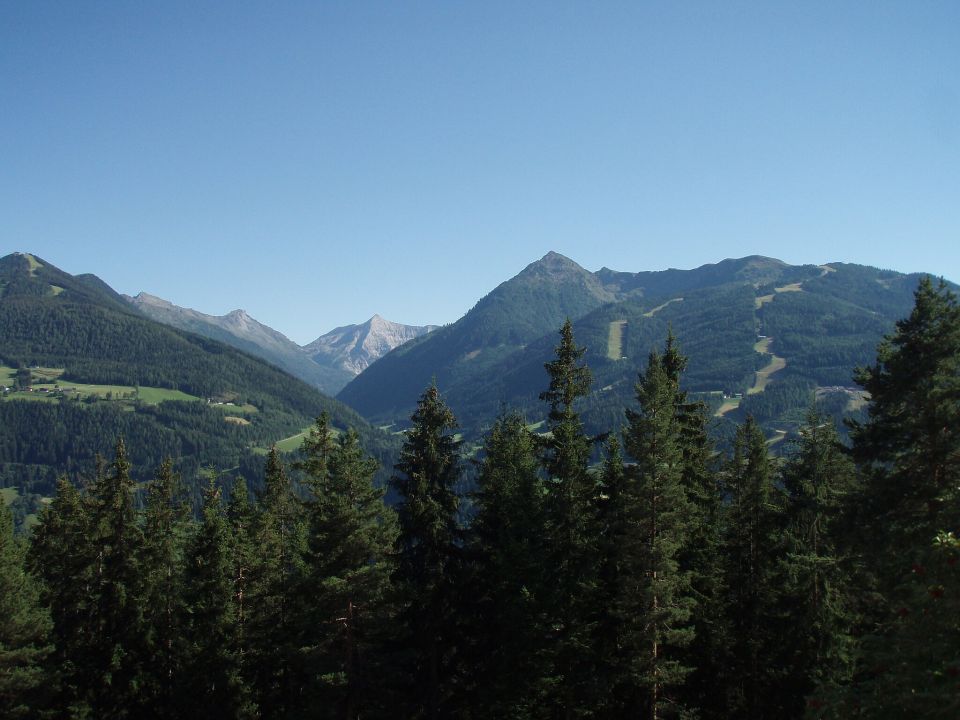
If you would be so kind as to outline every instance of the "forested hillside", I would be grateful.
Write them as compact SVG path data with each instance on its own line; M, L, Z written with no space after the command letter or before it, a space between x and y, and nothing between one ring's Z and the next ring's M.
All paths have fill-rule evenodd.
M689 361L669 329L647 360L618 426L599 438L587 432L581 412L596 380L571 323L564 323L540 381L546 433L535 434L516 412L502 412L484 438L474 492L457 492L466 465L455 414L434 385L421 393L391 480L398 503L388 507L356 433L332 433L327 415L318 418L292 467L274 450L263 460L261 490L251 498L243 481L226 488L210 481L199 520L190 519L180 481L169 462L156 469L142 511L134 506L132 467L122 440L85 490L63 480L29 539L14 538L10 515L0 506L0 714L10 717L288 718L689 718L955 718L960 710L960 396L960 305L946 287L923 280L910 310L856 376L872 400L846 447L828 418L811 409L785 458L774 458L758 423L749 416L736 425L731 453L718 453L707 431L708 409L682 388ZM593 468L589 458L601 442L603 463Z
M479 439L501 406L520 409L532 424L545 418L537 396L537 379L553 348L553 329L569 316L597 380L584 402L583 417L589 431L599 433L616 424L622 407L632 397L635 380L644 370L648 354L671 327L690 360L683 387L711 406L718 436L732 440L736 424L751 413L769 437L794 436L810 404L818 398L836 420L858 414L864 401L851 380L855 368L868 362L881 338L909 308L919 276L848 264L793 266L771 258L750 257L687 270L626 273L605 269L593 274L555 253L534 264L487 296L459 321L384 357L337 395L376 424L396 423L402 428L421 387L433 379L458 412L466 438ZM548 277L554 292L541 291ZM551 321L548 331L535 323Z
M372 429L354 412L273 366L215 341L173 329L145 318L94 276L71 277L37 257L16 253L0 260L0 381L7 388L0 403L0 487L18 487L26 497L52 494L57 475L66 471L74 480L93 471L96 454L108 455L118 435L128 439L136 480L145 482L167 456L175 457L195 497L199 501L199 470L203 465L255 479L262 455L273 443L299 434L324 410L337 428L356 427L369 448L379 456L391 457L392 440Z

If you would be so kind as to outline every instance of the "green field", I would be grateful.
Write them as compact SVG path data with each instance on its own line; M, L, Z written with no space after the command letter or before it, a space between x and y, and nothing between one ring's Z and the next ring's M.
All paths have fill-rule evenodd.
M176 390L146 387L139 387L137 398L143 402L150 405L156 405L163 401L170 400L195 401L200 400L198 397Z
M305 437L309 435L310 431L314 429L316 425L310 425L294 435L276 442L275 444L280 451L290 453L299 450ZM340 430L334 427L330 427L330 433L333 438L337 438L340 434Z
M32 385L33 391L12 391L5 395L7 399L18 399L40 401L55 401L77 397L81 399L92 396L102 399L131 402L138 400L149 405L155 405L168 400L199 401L201 398L176 390L159 388L75 383L67 381L60 382L60 378L66 372L64 368L35 367L30 369L31 375L36 382ZM11 385L16 375L16 369L0 365L0 384ZM257 412L254 406L244 406L231 406L231 410L240 413Z

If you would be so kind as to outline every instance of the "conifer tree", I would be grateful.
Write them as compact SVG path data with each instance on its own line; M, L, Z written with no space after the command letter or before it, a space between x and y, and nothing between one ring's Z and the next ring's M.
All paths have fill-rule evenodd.
M692 669L680 694L685 705L697 709L703 718L726 717L725 703L726 689L722 682L728 638L724 601L726 595L722 569L722 493L718 478L716 452L709 434L707 408L702 402L690 401L686 392L681 389L681 378L688 361L681 352L671 328L668 333L661 361L662 367L674 389L674 401L682 463L681 479L688 502L687 527L677 559L681 570L688 573L696 609L693 619L694 636L690 644L681 651L682 663Z
M621 713L642 714L650 718L681 717L685 711L676 692L691 669L683 665L681 650L693 640L691 615L694 605L689 571L680 566L679 559L690 525L690 509L683 481L683 457L676 404L676 385L658 353L652 351L645 373L637 385L638 411L628 411L629 426L624 433L626 448L636 462L629 467L624 506L626 530L621 541L621 571L628 579L610 609L621 625L618 679L614 691Z
M540 399L550 404L548 419L549 434L544 444L543 465L547 478L546 513L547 565L552 568L555 579L550 597L545 598L545 610L552 628L552 634L547 651L552 663L552 689L548 700L560 717L571 718L585 713L594 702L591 698L592 672L589 649L594 613L590 604L596 580L594 533L594 516L596 485L588 470L592 441L585 433L575 403L589 392L593 376L583 360L585 348L577 347L569 318L562 328L554 360L544 365L551 379L548 389L540 394Z
M560 716L569 718L584 714L591 703L591 658L589 648L594 614L590 604L596 581L596 549L594 544L596 483L588 471L592 439L585 434L576 403L590 391L593 376L583 360L586 349L577 346L573 333L573 325L568 318L560 330L560 342L555 349L555 359L544 365L550 378L549 388L540 394L540 399L550 404L542 462L547 478L546 512L547 562L554 570L555 588L546 605L547 616L553 630L547 651L553 665L551 698Z
M729 593L728 603L731 655L725 679L730 697L727 715L757 718L778 716L774 679L776 670L771 661L778 638L774 636L775 608L778 602L775 572L779 545L777 541L781 503L773 481L775 477L764 434L751 416L737 429L732 460L727 470L727 492L730 498L726 521L725 553L727 557L725 582Z
M120 718L139 716L142 700L137 683L145 660L143 645L143 614L140 567L143 533L134 505L135 484L130 474L130 465L123 440L118 439L112 463L99 476L90 491L91 513L91 532L95 552L92 582L92 625L88 645L78 663L82 663L86 691L92 712L104 716Z
M48 676L54 683L54 705L62 709L64 714L81 717L89 710L86 703L86 652L94 627L94 597L93 592L95 551L91 536L90 508L82 495L66 477L60 477L53 501L41 512L40 521L32 535L28 564L31 571L42 580L42 602L51 612L53 651L49 657Z
M855 470L851 459L841 444L833 422L812 410L801 432L799 445L782 470L783 484L787 494L785 529L782 541L784 553L780 561L781 609L778 624L783 630L780 636L779 663L784 669L784 680L779 684L778 703L790 717L801 717L807 696L818 686L825 688L837 687L848 681L852 667L852 629L855 622L850 585L842 553L841 512L855 483Z
M611 433L607 439L603 466L597 497L597 580L594 601L596 620L591 645L596 670L593 696L597 698L597 717L616 717L622 710L615 690L620 682L621 648L622 627L616 607L618 600L626 594L630 579L623 562L624 543L630 531L630 522L628 518L628 478L617 434Z
M144 540L140 564L142 591L141 602L144 614L143 640L146 665L140 683L140 694L150 706L152 716L164 718L176 716L175 693L183 670L186 609L183 602L183 553L187 530L188 512L179 477L173 470L172 460L168 458L162 463L148 489L144 525Z
M226 511L228 525L233 595L232 610L235 617L235 640L241 668L245 678L249 675L245 666L248 645L247 634L247 623L251 602L250 596L251 576L254 572L254 566L259 555L255 539L256 522L255 509L250 501L246 481L241 477L236 477L233 483Z
M308 686L304 707L311 716L349 719L367 715L379 698L379 678L375 677L384 627L388 620L388 596L392 550L396 535L395 514L383 502L384 491L372 484L378 463L363 454L356 431L348 430L334 442L326 415L322 415L302 448L310 496L306 501L307 547L299 591L298 638L305 651L305 681Z
M473 691L470 703L477 718L535 718L544 693L543 640L546 634L541 604L548 572L543 566L543 483L538 473L539 463L535 439L518 413L498 417L486 439L474 500L476 512L472 525L470 600L464 610L469 616L473 669L469 677Z
M0 716L7 718L20 718L37 717L48 700L50 681L44 669L45 660L52 648L49 644L51 621L49 611L41 605L39 585L25 567L25 547L21 540L13 535L13 516L4 502L0 499Z
M398 506L399 533L396 543L397 566L392 578L400 598L399 625L406 656L397 659L398 665L406 671L405 685L408 691L402 716L432 719L449 716L454 702L452 682L458 643L454 614L458 603L457 580L460 575L461 531L458 522L459 499L454 489L459 476L458 443L451 432L458 426L454 415L441 398L436 386L431 386L421 395L392 478L392 483L400 498Z
M922 279L915 294L915 305L910 315L897 323L896 332L879 344L876 364L857 371L856 379L870 394L869 421L852 426L855 459L867 475L863 492L858 500L863 509L858 520L871 536L870 551L882 583L891 584L913 560L903 554L907 548L928 547L937 531L956 528L960 522L958 487L960 476L960 305L942 281L936 288L930 278Z
M232 556L231 530L221 504L220 491L212 477L205 495L201 522L186 548L185 585L186 602L190 609L189 622L185 635L190 639L178 707L178 715L201 718L241 718L254 717L255 713L249 690L243 680L239 625L234 584L235 561Z
M958 711L960 625L957 621L960 592L956 530L960 525L960 305L944 283L925 278L919 283L912 311L878 347L876 364L859 370L855 378L871 395L868 422L852 425L853 453L865 479L851 501L852 525L859 530L858 557L863 573L858 578L876 601L865 607L866 635L859 642L859 659L854 683L825 706L824 713L837 717L855 711L866 717L954 717Z
M245 628L251 657L246 666L251 675L255 698L263 718L284 717L289 707L298 703L302 689L295 684L300 674L297 668L299 653L295 633L296 581L301 571L303 547L303 530L298 511L298 503L276 446L269 451L265 467L265 483L255 515L253 533L256 552L252 564L247 618Z

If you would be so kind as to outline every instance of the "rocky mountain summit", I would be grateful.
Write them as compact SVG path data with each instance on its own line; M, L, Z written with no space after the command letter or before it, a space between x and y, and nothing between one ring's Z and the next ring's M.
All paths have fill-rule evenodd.
M413 326L392 322L376 314L363 324L338 327L310 343L303 348L314 361L341 367L355 375L359 374L375 361L392 350L435 329L438 326Z

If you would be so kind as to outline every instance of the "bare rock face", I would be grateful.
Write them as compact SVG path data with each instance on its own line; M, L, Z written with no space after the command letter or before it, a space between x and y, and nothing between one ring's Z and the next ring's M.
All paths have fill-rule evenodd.
M331 361L355 375L359 374L375 361L395 348L436 328L438 326L410 326L392 322L375 315L365 323L340 327L329 332L304 347L309 356L317 362L331 363Z

